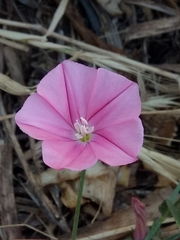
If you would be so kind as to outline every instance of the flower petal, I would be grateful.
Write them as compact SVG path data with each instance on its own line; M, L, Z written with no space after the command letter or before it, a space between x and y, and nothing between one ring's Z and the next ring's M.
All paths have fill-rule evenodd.
M42 143L43 155L43 159L46 165L47 165L52 168L59 170L65 168L77 171L85 169L90 167L96 163L97 159L94 155L89 145L90 144L81 143L77 141L64 140L62 141L45 141Z
M98 74L97 78L98 80L92 94L88 109L88 116L89 124L95 126L95 130L106 127L112 124L123 122L128 120L139 116L141 111L141 103L140 101L138 85L129 80L124 77L111 72L104 69L98 69ZM103 90L102 88L103 85Z
M72 123L74 124L76 120L82 117L86 119L87 113L87 108L91 94L92 90L94 87L96 79L97 71L96 69L85 66L84 65L69 61L65 61L60 65L62 65L64 77L65 84L66 88L69 107Z
M71 127L47 101L39 95L37 94L32 94L26 101L23 106L17 114L16 113L15 119L17 124L20 128L23 131L32 137L36 139L42 140L49 139L58 139L62 137L72 139L73 137L74 131Z
M140 119L138 117L137 119L133 119L122 123L123 124L119 124L111 125L110 127L102 129L96 132L99 136L101 136L109 141L110 143L115 145L123 151L135 159L140 151L141 148L143 143L143 127Z
M45 99L58 111L62 118L65 118L67 122L69 122L72 126L71 118L70 120L69 103L66 88L66 82L64 78L64 76L62 64L59 64L58 66L53 69L42 79L37 87L37 93L43 97Z
M94 154L90 146L90 144L87 144L85 148L79 156L69 164L66 168L69 169L77 171L77 170L81 170L88 169L94 165L98 160L98 159Z
M140 119L135 119L137 120L132 120L122 124L123 125L115 125L110 128L107 128L99 130L96 134L95 133L92 140L90 143L92 149L96 157L109 165L114 166L118 166L128 164L133 162L137 160L137 156L142 146L143 140L143 128Z

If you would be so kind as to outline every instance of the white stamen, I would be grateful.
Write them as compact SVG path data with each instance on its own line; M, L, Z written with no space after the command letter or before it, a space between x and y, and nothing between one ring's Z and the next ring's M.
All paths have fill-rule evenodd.
M88 125L88 122L86 121L87 120L82 117L80 117L82 124L86 126Z
M81 125L81 131L80 131L83 136L86 134L86 127L83 125Z
M94 130L94 126L90 126L92 127L88 127L87 134L89 134L93 132Z
M81 126L79 122L78 121L77 119L76 122L74 125L76 131L79 132L80 132L80 126Z
M76 131L75 135L78 140L83 139L86 135L91 134L94 130L94 126L89 127L88 125L88 121L82 117L80 117L81 122L80 124L78 120L76 120L76 123L75 121L74 125Z
M78 140L82 139L82 135L78 133L76 133L75 136L76 136Z

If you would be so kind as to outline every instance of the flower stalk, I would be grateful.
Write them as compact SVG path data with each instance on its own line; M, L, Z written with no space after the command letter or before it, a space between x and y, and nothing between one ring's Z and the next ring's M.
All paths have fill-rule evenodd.
M86 170L84 170L81 172L80 179L79 188L77 202L74 218L73 227L71 238L72 240L76 240L78 226L80 211L81 203L83 188L85 177Z

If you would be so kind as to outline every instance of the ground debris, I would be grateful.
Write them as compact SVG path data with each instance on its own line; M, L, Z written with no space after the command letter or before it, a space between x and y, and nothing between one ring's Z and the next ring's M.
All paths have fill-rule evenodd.
M0 236L3 240L9 239L32 238L68 239L72 228L74 211L76 204L80 172L73 172L69 170L56 171L45 166L42 160L41 149L41 142L30 138L19 130L15 124L14 116L28 96L36 91L36 86L45 75L62 60L67 59L80 62L92 67L103 67L124 75L139 84L142 106L142 119L145 130L145 136L144 145L139 154L139 161L128 166L112 168L100 162L92 168L87 170L80 217L78 239L122 239L131 235L135 222L135 217L130 205L132 196L141 198L146 205L149 227L158 215L158 207L164 199L168 199L173 189L180 180L180 165L179 161L180 141L180 106L179 102L180 78L180 56L179 52L180 44L180 4L177 0L155 1L128 0L106 1L76 0L13 1L1 1L0 18L0 109L0 196ZM161 237L170 236L178 231L173 218L167 218L167 224L161 228ZM4 226L13 224L12 228Z

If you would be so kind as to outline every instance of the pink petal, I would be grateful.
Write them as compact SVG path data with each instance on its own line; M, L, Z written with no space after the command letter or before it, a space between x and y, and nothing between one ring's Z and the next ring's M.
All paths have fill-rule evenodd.
M15 119L15 120L17 124L23 132L27 133L27 134L36 139L42 140L49 139L58 139L62 137L72 139L73 134L74 136L74 131L71 127L48 102L39 95L37 94L32 94L26 101L20 111L16 114Z
M143 143L143 129L141 121L139 118L137 118L118 124L112 125L107 128L106 128L96 131L96 134L106 139L112 144L116 145L119 148L124 152L129 155L135 159L140 151L141 148ZM117 157L119 160L118 156Z
M49 85L45 85L52 79L46 79L46 82L42 82L42 88L39 88L38 91L41 95L44 87L45 89L43 95L48 95L48 101L51 101L52 105L57 106L59 105L58 110L63 115L68 119L70 118L67 115L66 111L68 111L73 125L75 121L81 117L86 118L87 114L87 106L89 102L90 96L95 83L96 79L97 70L74 62L69 61L65 61L60 65L58 67L60 76L59 79L57 77L52 81L55 86L50 93L49 95L49 89L50 89ZM56 71L54 75L58 74ZM56 91L54 88L58 88ZM60 82L57 84L58 81Z
M42 143L43 153L43 159L46 165L47 165L52 168L59 170L65 168L77 171L85 169L90 167L95 164L97 160L92 151L89 145L85 143L81 143L77 141L64 140L62 141L45 141Z
M137 120L132 120L122 124L123 125L113 125L109 128L102 129L93 134L92 140L90 142L91 147L96 157L107 164L112 166L116 166L125 165L133 162L137 160L137 156L142 146L143 140L143 130L142 125L140 119L135 119Z
M89 124L95 126L95 130L96 130L109 126L113 124L121 123L127 121L131 119L136 118L140 115L141 109L141 103L140 101L138 85L128 80L121 80L121 78L119 75L119 80L115 78L117 84L114 88L113 82L112 80L112 85L114 89L114 94L113 96L113 91L109 93L107 88L106 90L106 86L103 87L103 91L99 91L99 97L93 97L96 98L97 103L94 106L95 109L100 108L90 117L89 122ZM91 113L93 112L93 108L92 106L92 110L87 110ZM99 81L102 85L101 78L100 77ZM117 89L119 89L119 93L117 93ZM92 104L95 104L93 100L92 100ZM111 81L109 81L110 86L111 85ZM106 103L103 102L107 99ZM111 98L108 98L110 94ZM108 88L111 89L111 87Z
M62 66L62 64L59 64L59 65L50 71L41 81L37 87L37 93L40 95L50 103L59 113L68 122L72 125L71 119L70 118L69 105L67 93L66 88L66 82L64 78L64 74Z
M87 144L85 149L83 151L80 156L79 156L69 164L66 168L69 169L77 171L78 170L82 170L87 169L93 166L98 160L94 154L91 148L90 144Z

